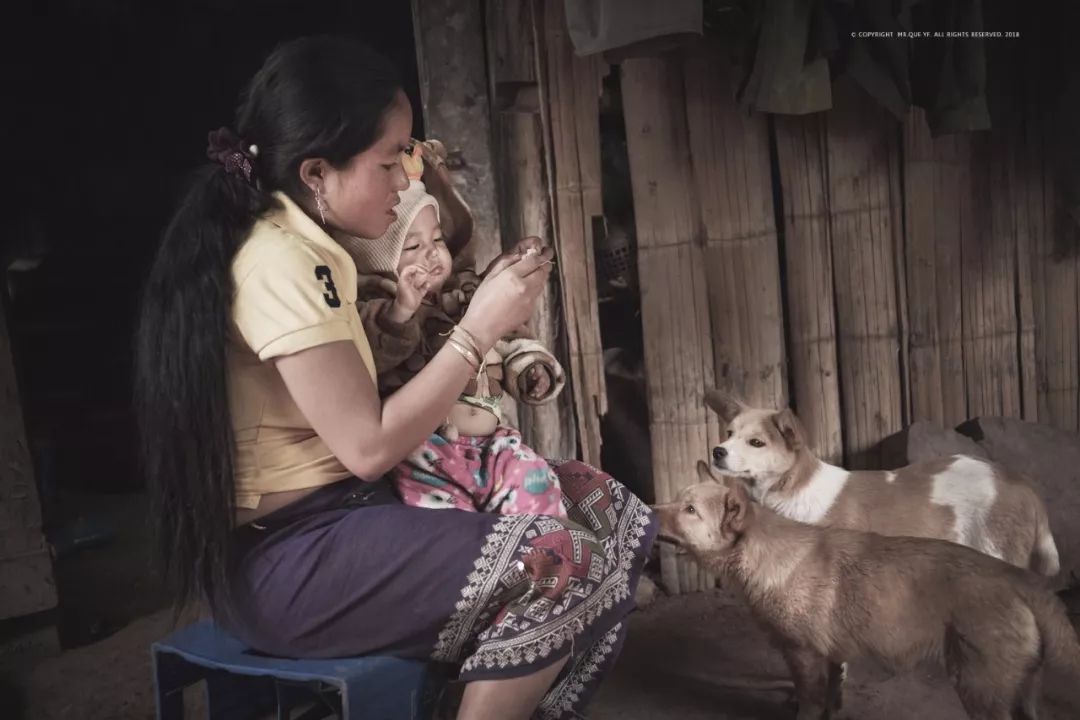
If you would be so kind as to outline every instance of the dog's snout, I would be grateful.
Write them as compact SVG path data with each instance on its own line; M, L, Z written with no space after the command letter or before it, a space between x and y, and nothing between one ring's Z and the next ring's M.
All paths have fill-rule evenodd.
M725 459L727 455L727 450L721 446L714 446L712 453L714 461L719 462Z

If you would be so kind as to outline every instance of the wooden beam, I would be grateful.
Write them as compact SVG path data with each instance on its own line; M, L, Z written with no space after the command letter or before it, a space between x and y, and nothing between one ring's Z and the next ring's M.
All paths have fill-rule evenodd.
M508 104L503 108L496 107L492 113L493 147L501 234L509 242L533 234L552 242L551 199L548 194L543 126L537 101L534 112L527 112L519 105ZM486 3L486 20L489 78L494 88L531 88L538 93L538 64L540 60L534 40L536 33L533 0L502 0ZM566 391L551 403L541 406L518 405L520 428L527 444L544 457L565 458L578 456L572 392ZM559 273L553 273L550 285L542 297L531 327L537 338L568 366L560 296Z
M657 502L671 501L683 487L696 482L695 465L718 439L715 417L703 407L703 390L714 385L712 328L709 313L703 233L692 167L681 61L670 56L663 59L633 59L622 64L622 91L637 232L639 272L655 490ZM684 558L678 558L665 546L661 548L662 574L668 590L688 592L711 586L710 578Z
M449 151L448 165L455 186L471 208L474 218L474 233L470 251L481 268L501 252L500 226L496 198L489 115L489 95L484 48L484 12L480 0L412 0L412 7L425 135L441 140Z
M603 218L600 183L599 113L598 105L603 65L596 57L580 58L575 54L566 30L562 3L548 1L537 7L536 17L542 17L545 59L541 67L542 109L547 139L550 143L548 176L554 204L554 226L570 365L568 369L573 390L581 459L599 466L601 442L600 417L608 410L600 335L593 232Z

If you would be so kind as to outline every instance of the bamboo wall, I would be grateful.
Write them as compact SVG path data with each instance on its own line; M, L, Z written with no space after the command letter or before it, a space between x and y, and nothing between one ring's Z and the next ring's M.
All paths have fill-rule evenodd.
M701 408L702 381L713 379L755 404L780 406L790 397L821 456L856 469L879 464L879 441L915 420L928 420L949 427L976 416L1014 416L1077 432L1080 409L1078 259L1057 256L1053 182L1044 151L1044 129L1035 111L1009 130L932 138L920 110L899 125L854 88L838 86L831 112L803 117L748 117L737 110L722 57L704 49L678 56L630 60L622 65L624 102L637 217L650 402L658 499L666 499L694 480L693 463L706 456L714 433ZM701 587L702 577L678 566L670 573L683 591Z
M718 421L701 403L705 387L724 386L756 406L794 406L821 457L857 469L879 463L879 441L917 419L949 427L981 414L1013 416L1080 431L1080 324L1077 258L1055 256L1058 234L1041 114L1020 109L1011 129L933 139L919 110L899 124L854 88L837 84L832 111L805 117L746 115L733 100L733 76L720 52L703 47L662 57L625 60L618 69L571 53L559 3L507 0L488 16L489 74L498 79L513 76L536 90L536 107L520 102L504 112L534 115L496 120L496 156L504 158L500 183L504 233L508 214L528 218L519 204L547 202L539 226L550 223L560 257L560 303L569 347L577 437L581 456L595 461L605 393L596 325L592 233L597 216L599 151L596 97L603 72L620 72L636 220L654 482L657 500L664 501L695 480L694 464L720 439ZM682 559L664 555L663 570L668 587L689 592L713 581ZM525 47L531 49L513 62L504 58Z

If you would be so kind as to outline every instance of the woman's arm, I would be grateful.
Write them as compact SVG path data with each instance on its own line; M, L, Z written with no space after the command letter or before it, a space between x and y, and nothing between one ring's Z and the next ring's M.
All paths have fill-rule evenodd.
M337 458L355 475L366 480L375 480L403 459L441 425L474 371L464 357L449 345L440 350L416 376L383 403L360 355L351 341L340 341L318 346L276 359L276 366L298 407Z
M382 403L361 356L351 342L335 341L275 358L274 363L299 409L341 462L358 477L373 481L401 461L441 424L475 369L451 344L444 346L414 378ZM477 341L481 355L494 345L496 339L528 320L550 274L549 251L519 260L509 258L493 266L477 291L461 324Z

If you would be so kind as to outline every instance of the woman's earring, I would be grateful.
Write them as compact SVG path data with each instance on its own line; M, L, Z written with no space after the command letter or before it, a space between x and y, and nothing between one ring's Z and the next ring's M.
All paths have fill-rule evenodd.
M319 211L322 224L326 224L325 212L328 208L325 201L322 196L320 189L317 185L314 189L316 204Z

